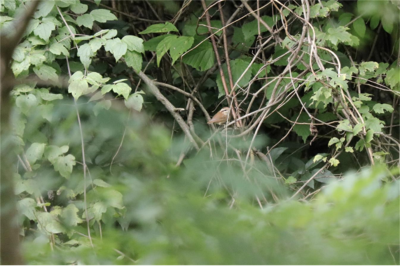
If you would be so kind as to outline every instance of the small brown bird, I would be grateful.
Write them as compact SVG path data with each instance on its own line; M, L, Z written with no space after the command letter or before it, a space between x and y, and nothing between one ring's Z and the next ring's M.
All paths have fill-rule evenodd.
M209 122L208 120L208 124L212 124L215 123L219 125L226 123L228 119L229 111L229 107L223 107L218 113L217 112Z

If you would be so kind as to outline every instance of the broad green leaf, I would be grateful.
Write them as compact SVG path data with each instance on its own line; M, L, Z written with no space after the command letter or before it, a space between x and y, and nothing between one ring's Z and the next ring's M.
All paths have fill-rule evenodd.
M340 132L340 131L351 132L353 131L352 126L350 124L349 120L345 119L345 120L340 121L336 129Z
M215 57L213 49L211 45L208 41L206 41L203 43L195 49L191 51L183 57L183 62L187 64L200 71L205 71L212 67L215 61Z
M93 53L96 53L97 51L98 50L104 45L106 41L104 39L100 38L95 38L89 41L89 45Z
M88 9L88 6L85 4L83 4L79 2L76 3L70 7L72 12L73 11L76 14L81 14L85 13Z
M384 122L375 117L373 117L365 120L365 124L367 129L371 129L374 133L379 133L381 132L384 125Z
M76 20L76 21L79 26L83 26L86 27L90 29L92 29L94 20L93 16L90 14L83 14L85 15L78 16Z
M93 19L99 22L103 23L110 20L117 20L117 17L108 10L104 9L96 9L92 11L91 12L90 14L92 15Z
M91 63L91 59L94 55L94 53L91 48L89 44L87 43L86 43L82 45L78 48L78 55L80 59L80 60L85 67L88 68Z
M304 143L305 143L308 137L311 134L310 127L309 125L302 125L296 124L293 129L294 132L303 139ZM310 122L309 117L306 113L302 113L297 121L298 122L308 123ZM297 118L298 114L296 114L291 118L294 122Z
M331 138L328 144L328 147L339 142L340 140L338 138L334 137L335 138Z
M356 135L362 130L363 126L363 124L359 123L360 124L356 124L353 129L353 134Z
M122 56L126 54L127 50L127 44L123 42L118 38L114 38L116 39L107 40L105 45L105 49L106 51L110 51L114 56L116 61L118 61Z
M58 76L55 69L49 66L45 65L41 65L41 66L34 67L33 70L39 78L46 81L46 80L50 80L56 82L58 81Z
M55 30L55 25L52 21L44 19L39 23L39 25L34 29L34 33L44 40L47 41L48 41L52 31Z
M363 151L363 150L365 147L365 141L362 139L361 139L356 143L355 148L355 149L359 151Z
M77 226L78 224L83 222L83 220L79 218L78 214L79 210L74 204L70 204L62 210L60 217L62 224L68 227Z
M354 153L354 149L351 147L345 147L345 152Z
M358 36L360 36L362 39L364 36L366 31L366 27L365 22L361 16L360 18L353 22L353 27Z
M327 40L329 40L332 44L336 46L339 43L347 42L351 42L352 41L350 37L352 35L347 32L348 28L342 27L344 26L338 26L340 27L330 28L328 30Z
M32 51L32 52L29 57L29 59L32 65L38 66L44 64L42 63L46 61L46 57L42 54L44 53L37 53L40 51Z
M64 232L64 229L54 216L47 212L38 212L36 216L38 220L37 224L39 231L40 229L43 233L47 234L51 233L56 234Z
M25 198L19 201L18 200L17 206L19 213L20 213L26 216L29 220L36 221L36 219L35 212L36 214L35 208L37 205L37 204L34 199L30 198Z
M104 36L101 37L105 39L110 39L115 37L115 35L116 37L118 32L116 31L118 30L113 29L109 30Z
M111 79L107 77L105 78L103 78L99 73L95 72L91 72L87 75L86 80L92 85L96 85L100 86L100 85L105 83L109 81Z
M157 66L159 66L161 60L164 55L171 47L173 43L177 38L179 36L175 35L172 35L165 38L158 44L156 49L157 59Z
M57 0L56 3L58 6L64 8L69 6L74 5L79 1L77 0Z
M62 176L66 178L69 178L70 174L72 173L73 167L76 163L75 161L75 157L72 155L71 154L64 156L60 156L56 158L53 164L55 170L59 172L61 175Z
M140 33L141 34L158 33L164 33L174 31L174 32L178 32L178 30L174 25L169 22L164 23L166 24L154 24L150 26Z
M379 24L380 20L380 16L378 15L373 15L371 18L370 23L370 27L373 31Z
M111 187L111 185L104 181L100 179L94 179L93 182L93 184L97 185L95 186L104 187Z
M394 22L390 16L386 15L385 15L381 17L381 21L383 29L388 33L391 34L393 30L395 22Z
M38 160L42 158L46 144L44 143L33 143L28 149L26 152L26 156L30 164L32 165Z
M373 137L374 134L372 130L368 130L366 135L365 140L366 143L370 143L372 141Z
M399 72L400 74L400 68L398 67L392 67L387 73L386 78L385 80L387 85L388 85L393 89L400 84L400 77ZM398 91L400 90L398 89L397 89Z
M155 52L158 45L161 41L170 36L175 36L171 34L167 34L165 35L161 35L151 39L145 42L144 43L144 49L147 51L153 51Z
M340 162L338 162L340 161L334 158L331 158L329 161L330 164L335 167L339 165Z
M32 108L38 105L38 101L35 95L31 94L27 94L29 95L21 95L17 97L16 101L16 105L21 111L23 113L27 115L29 115L30 112Z
M51 44L49 48L49 51L54 54L59 55L63 54L65 56L69 56L69 51L60 43L55 42Z
M382 114L386 111L390 113L392 113L394 109L393 108L391 105L387 104L383 104L377 103L379 104L375 104L373 107L374 112L381 114Z
M182 36L172 41L172 43L170 49L170 53L172 60L173 58L172 64L174 64L177 59L185 52L190 49L194 41L194 38L192 37Z
M28 57L27 57L21 62L14 61L11 67L12 70L15 76L18 77L20 74L29 69L30 65L30 61Z
M131 87L125 83L118 83L114 85L113 86L113 91L119 95L121 95L126 99L128 99L129 95L131 91Z
M141 71L142 65L142 54L138 53L134 51L127 51L127 52L124 57L127 66L132 67L137 73Z
M87 81L83 79L83 80L72 81L68 87L68 92L72 94L75 99L77 99L82 95L83 95L87 94L89 90L89 86Z
M139 38L135 36L129 36L129 35L122 38L122 42L123 42L127 44L127 49L130 51L135 51L139 53L144 53L143 39Z
M285 184L290 184L288 185L293 184L297 182L297 179L292 176L290 176L285 180Z
M144 101L142 95L138 94L140 93L135 93L131 95L130 95L128 99L128 100L125 101L125 104L127 108L133 109L137 111L141 111L142 107Z
M37 109L42 117L50 122L52 122L53 115L54 111L53 112L54 105L52 104L40 104Z
M359 67L360 75L363 76L365 75L367 71L372 72L376 70L379 66L380 65L376 62L362 62Z
M109 84L104 86L103 86L101 90L101 92L103 95L108 92L112 90L114 85Z
M42 1L39 5L36 12L35 11L34 17L36 18L45 17L51 12L54 7L55 3L55 0L48 0L46 1Z
M45 149L45 156L51 163L55 163L55 161L58 157L67 152L68 152L69 148L69 146L64 146L60 147L52 145L48 145Z

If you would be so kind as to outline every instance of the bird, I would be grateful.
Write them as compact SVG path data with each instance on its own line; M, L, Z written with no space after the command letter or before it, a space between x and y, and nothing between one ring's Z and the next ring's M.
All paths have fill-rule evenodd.
M224 107L217 113L213 116L211 120L208 121L208 124L213 124L215 123L219 125L226 123L228 119L229 113L229 107Z

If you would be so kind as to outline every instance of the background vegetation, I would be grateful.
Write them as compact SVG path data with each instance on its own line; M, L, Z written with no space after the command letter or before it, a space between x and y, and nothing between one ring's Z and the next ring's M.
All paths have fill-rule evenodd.
M399 1L192 1L138 1L62 0L41 2L21 0L5 0L0 3L2 59L2 263L23 262L31 264L389 264L400 263L399 193L400 139L399 97L400 91ZM231 107L230 119L224 126L206 125L209 118L224 106ZM21 254L9 251L18 245L19 237ZM18 215L14 212L14 193ZM18 231L10 230L18 224Z

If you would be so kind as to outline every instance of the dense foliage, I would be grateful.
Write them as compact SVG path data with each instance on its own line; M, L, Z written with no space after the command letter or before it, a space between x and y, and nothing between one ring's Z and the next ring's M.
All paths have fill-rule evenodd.
M142 1L59 0L41 2L12 58L11 68L16 80L11 95L10 134L1 137L16 148L8 155L15 164L12 169L18 208L23 258L29 264L382 264L399 264L399 258L399 196L400 136L399 125L400 65L399 6L397 1L237 1ZM15 20L32 2L27 0L4 0L0 4L2 34L12 35ZM231 108L230 119L225 125L207 125L207 120L225 105Z

